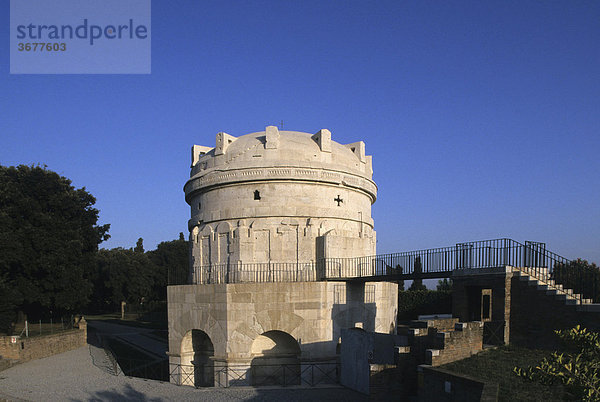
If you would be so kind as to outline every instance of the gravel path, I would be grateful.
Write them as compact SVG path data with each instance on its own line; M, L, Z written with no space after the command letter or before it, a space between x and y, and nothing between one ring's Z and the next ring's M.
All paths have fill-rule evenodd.
M0 397L12 401L145 401L149 402L162 401L197 401L210 400L211 402L248 400L253 401L368 401L367 397L345 388L281 389L245 388L209 388L197 389L185 386L178 386L168 383L127 377L122 374L114 375L111 370L111 366L103 350L91 345L46 358L24 363L0 372Z

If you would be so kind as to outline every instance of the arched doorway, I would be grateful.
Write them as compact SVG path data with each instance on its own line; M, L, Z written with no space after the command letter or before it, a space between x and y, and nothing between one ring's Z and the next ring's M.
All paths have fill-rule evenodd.
M209 336L203 331L194 329L186 333L181 342L181 385L190 385L198 387L205 387L214 386L214 364L211 358L214 356L214 348Z
M300 385L300 348L298 343L291 335L282 331L274 330L265 332L254 340L251 347L251 354L253 358L251 364L251 381L252 385Z

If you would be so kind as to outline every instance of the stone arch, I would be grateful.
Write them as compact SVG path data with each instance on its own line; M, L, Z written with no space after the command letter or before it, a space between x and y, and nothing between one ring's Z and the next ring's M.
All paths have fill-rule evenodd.
M289 334L285 332L277 330L272 330L263 333L254 339L250 349L252 358L251 365L251 381L253 385L300 385L300 357L301 351L298 342Z
M199 231L197 238L198 238L198 258L197 256L198 263L197 265L205 266L212 263L213 246L212 241L214 231L211 225L207 224L202 227Z
M214 355L214 346L209 336L203 330L193 329L186 333L182 339L180 352L181 360L181 377L180 381L181 385L190 385L198 387L214 386L214 365L212 358Z
M227 233L231 232L231 226L229 222L221 222L216 226L215 231L217 233Z
M354 222L346 221L342 224L341 232L343 236L354 237L355 237L355 233L354 232L355 226Z
M198 241L199 226L194 226L190 234L190 241L197 243Z
M211 235L214 231L211 225L210 224L206 224L202 226L202 227L199 231L199 235L202 236L206 236Z

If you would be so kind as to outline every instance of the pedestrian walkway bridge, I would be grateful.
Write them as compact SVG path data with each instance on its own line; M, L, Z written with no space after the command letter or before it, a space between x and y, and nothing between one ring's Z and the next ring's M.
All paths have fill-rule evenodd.
M316 261L302 262L229 263L210 264L194 267L193 272L177 276L170 273L169 284L197 284L271 282L342 281L388 281L450 277L455 270L465 269L494 268L506 266L547 268L551 273L555 264L568 264L570 261L547 250L544 243L527 241L523 244L507 238L461 243L447 247L352 258L323 258Z
M569 260L547 250L544 243L527 241L523 244L508 238L461 243L449 247L437 248L356 258L327 258L321 262L324 266L324 276L325 280L352 281L376 281L421 279L450 277L455 270L489 268L494 268L508 266L519 267L544 268L551 271L555 264L569 264Z

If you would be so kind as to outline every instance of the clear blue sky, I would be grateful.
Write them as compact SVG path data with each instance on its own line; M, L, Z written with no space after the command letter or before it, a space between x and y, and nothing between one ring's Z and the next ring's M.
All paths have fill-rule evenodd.
M238 136L284 121L285 129L312 132L327 127L339 143L363 140L372 158L380 196L372 209L378 235L378 253L451 245L457 242L500 237L547 242L548 248L568 258L582 257L600 263L600 2L596 1L233 1L152 1L152 75L9 75L9 1L0 0L0 164L45 164L95 195L101 223L111 223L111 238L103 247L133 247L137 238L144 237L147 250L186 231L189 212L182 189L189 174L189 148L194 144L212 146L219 130Z

